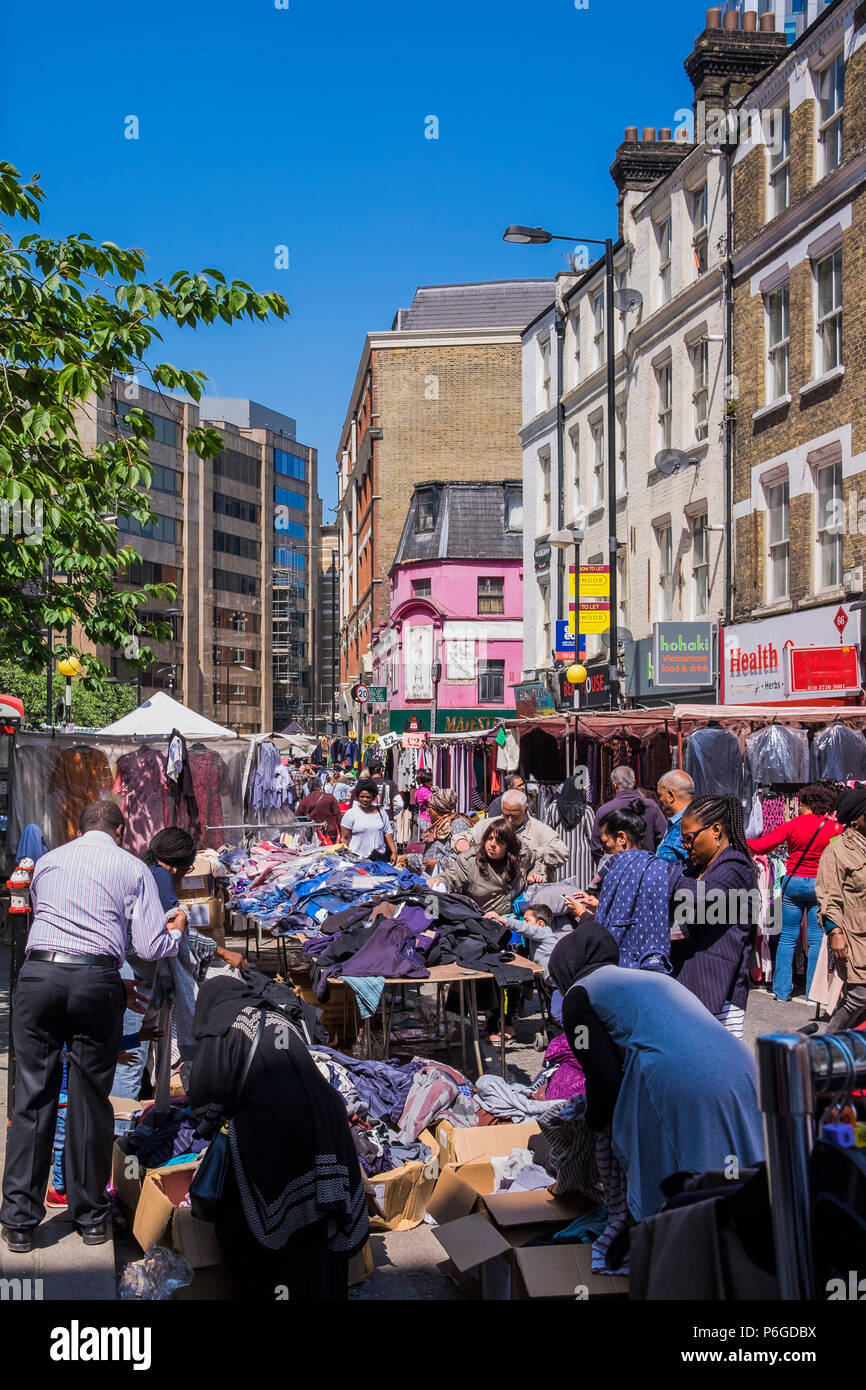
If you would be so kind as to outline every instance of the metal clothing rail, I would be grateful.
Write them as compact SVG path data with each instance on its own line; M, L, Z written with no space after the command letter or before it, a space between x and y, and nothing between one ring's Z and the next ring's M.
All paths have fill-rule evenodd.
M810 1212L809 1161L815 1141L816 1097L866 1086L866 1032L846 1031L812 1036L772 1034L757 1039L759 1100L763 1115L768 1176L780 1296L783 1301L814 1299Z

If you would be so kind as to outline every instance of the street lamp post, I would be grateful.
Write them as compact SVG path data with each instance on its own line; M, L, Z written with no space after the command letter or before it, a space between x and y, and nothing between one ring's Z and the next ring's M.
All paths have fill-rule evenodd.
M614 264L612 239L599 240L582 237L566 237L550 233L541 227L534 228L514 224L506 229L502 239L510 243L541 245L557 240L590 244L604 247L605 272L606 354L607 502L608 525L610 628L609 668L611 708L617 708L619 702L617 560L616 479L615 375L614 310ZM562 381L557 386L561 395Z

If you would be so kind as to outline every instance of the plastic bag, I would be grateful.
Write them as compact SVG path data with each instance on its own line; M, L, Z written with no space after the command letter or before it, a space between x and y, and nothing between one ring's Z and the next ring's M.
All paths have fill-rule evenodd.
M185 1259L164 1247L155 1244L147 1250L142 1259L128 1264L124 1267L119 1288L119 1299L127 1301L168 1301L176 1290L192 1283L194 1271Z

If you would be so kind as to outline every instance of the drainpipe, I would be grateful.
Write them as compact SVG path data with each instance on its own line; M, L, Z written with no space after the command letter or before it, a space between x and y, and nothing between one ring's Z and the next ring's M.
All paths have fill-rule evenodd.
M725 589L724 624L729 627L733 617L734 571L733 504L734 436L737 420L726 411L730 402L725 400L725 486L724 490L725 558ZM729 147L724 151L726 215L726 257L724 270L726 385L732 386L734 357L733 344L734 311L733 300L733 245L734 223L732 199L732 172L733 150Z

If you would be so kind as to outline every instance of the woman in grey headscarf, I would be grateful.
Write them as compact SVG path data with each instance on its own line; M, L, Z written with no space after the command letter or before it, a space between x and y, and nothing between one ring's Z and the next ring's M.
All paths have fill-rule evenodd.
M459 853L471 847L471 822L464 816L456 812L457 794L453 789L439 789L434 792L428 804L431 823L430 828L423 834L424 852L405 856L405 864L412 873L428 874L449 869L453 866Z

